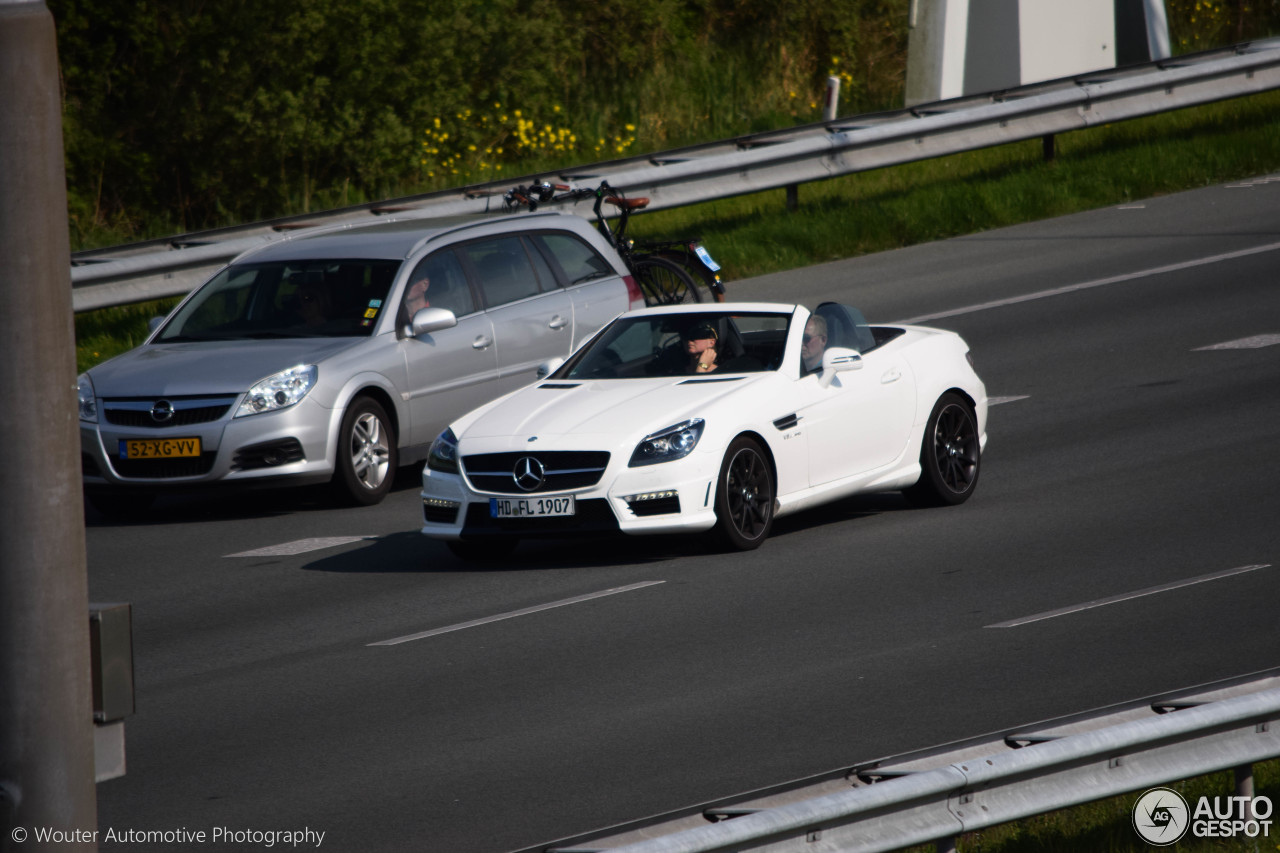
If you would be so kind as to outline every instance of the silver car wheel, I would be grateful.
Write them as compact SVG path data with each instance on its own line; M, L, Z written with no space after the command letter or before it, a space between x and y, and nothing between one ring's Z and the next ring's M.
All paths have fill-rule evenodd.
M385 482L390 470L390 450L386 431L380 419L373 412L364 412L357 419L352 429L350 450L352 469L358 482L369 490L376 490Z

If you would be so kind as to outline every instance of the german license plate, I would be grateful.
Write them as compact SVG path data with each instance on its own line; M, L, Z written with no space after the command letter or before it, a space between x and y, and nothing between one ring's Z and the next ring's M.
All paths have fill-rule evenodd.
M150 459L184 457L195 457L201 455L201 441L199 437L181 438L120 440L118 451L120 459Z
M575 500L573 495L556 497L512 499L490 498L490 515L494 518L516 518L558 516L571 516L575 514Z

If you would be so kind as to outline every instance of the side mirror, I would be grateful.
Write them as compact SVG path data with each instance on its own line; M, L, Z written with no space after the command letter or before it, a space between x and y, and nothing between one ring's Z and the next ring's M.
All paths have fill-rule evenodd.
M566 360L560 357L555 357L538 365L536 372L536 376L538 380L545 379L561 366Z
M451 310L440 308L427 307L421 309L412 317L410 326L405 329L405 337L414 337L457 326L457 319Z
M863 361L861 354L852 349L840 347L830 347L823 354L822 373L819 379L821 387L829 387L834 380L837 373L862 369Z
M161 326L165 318L162 316L154 316L148 320L148 334L152 333Z

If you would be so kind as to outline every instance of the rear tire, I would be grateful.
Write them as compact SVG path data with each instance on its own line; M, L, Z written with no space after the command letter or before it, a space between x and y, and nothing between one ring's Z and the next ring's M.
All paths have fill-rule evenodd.
M975 414L969 403L957 394L948 392L938 399L926 425L920 454L921 476L917 483L903 493L916 504L926 506L957 505L966 501L975 491L980 472L981 452Z
M651 306L701 302L702 298L694 279L687 271L673 261L658 256L647 256L634 262L633 269L636 280L645 296L646 305Z
M378 402L368 397L361 397L353 402L343 417L338 443L336 467L333 483L340 499L348 503L366 506L377 504L385 498L394 482L398 459L396 436L386 412Z
M742 551L757 549L769 535L773 523L776 492L772 469L764 452L754 439L743 436L734 440L726 452L716 485L716 499L717 531L722 540L732 549Z

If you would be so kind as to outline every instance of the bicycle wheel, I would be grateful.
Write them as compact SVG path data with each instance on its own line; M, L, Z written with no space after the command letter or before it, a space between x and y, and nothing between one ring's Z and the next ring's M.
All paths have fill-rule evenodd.
M632 267L635 278L644 294L646 304L650 306L701 302L702 298L695 281L688 272L672 261L657 256L648 256L635 260Z

